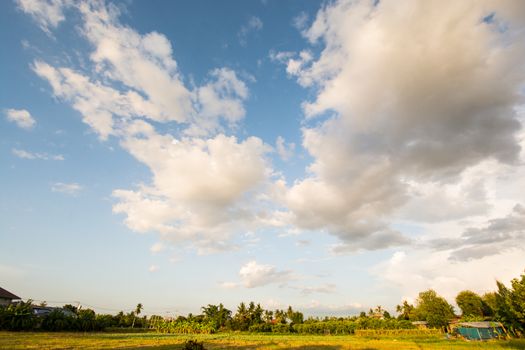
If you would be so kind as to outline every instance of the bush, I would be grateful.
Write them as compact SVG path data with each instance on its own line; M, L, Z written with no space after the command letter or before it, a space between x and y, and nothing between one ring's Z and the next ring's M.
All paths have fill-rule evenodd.
M60 309L55 309L42 319L40 328L47 331L68 331L75 330L76 326L76 320L74 317L68 316Z
M184 345L183 350L205 350L205 348L202 342L200 342L193 340L189 340L184 343Z
M25 331L32 330L36 328L38 324L38 318L34 315L32 307L32 300L28 300L27 302L22 302L15 304L11 304L6 307L0 307L0 329L8 330L13 331Z
M271 326L271 328L273 333L290 333L294 331L293 327L292 326L287 324L278 323Z
M176 320L168 321L164 320L160 320L155 323L155 328L158 332L167 333L195 334L210 334L216 332L213 324L206 322L199 322L192 320Z
M268 323L262 323L260 324L256 324L249 327L249 331L252 332L263 332L261 333L268 332L272 332L272 325Z

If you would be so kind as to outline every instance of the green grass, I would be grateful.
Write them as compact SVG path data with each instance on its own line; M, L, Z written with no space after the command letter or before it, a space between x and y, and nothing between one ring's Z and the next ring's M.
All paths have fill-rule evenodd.
M444 336L391 337L325 336L299 335L247 334L228 333L209 335L185 335L138 333L123 334L119 333L63 333L19 332L0 332L0 349L145 349L156 350L181 349L185 340L193 339L204 342L206 349L285 349L302 350L317 349L332 350L343 349L380 350L401 349L406 350L437 349L450 350L485 349L520 349L525 350L525 339L483 342L473 341L468 342L460 339L445 340Z

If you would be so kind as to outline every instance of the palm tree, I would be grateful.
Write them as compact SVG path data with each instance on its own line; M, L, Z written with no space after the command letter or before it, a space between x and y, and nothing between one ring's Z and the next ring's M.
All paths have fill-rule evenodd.
M138 303L134 312L134 316L132 324L132 327L130 328L134 328L135 320L136 320L136 316L138 316L141 312L143 308L143 306L140 302L139 305Z

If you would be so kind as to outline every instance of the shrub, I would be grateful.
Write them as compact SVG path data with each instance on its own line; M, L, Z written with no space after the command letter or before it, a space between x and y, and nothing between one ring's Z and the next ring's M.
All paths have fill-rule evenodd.
M184 345L183 350L205 350L205 348L202 342L200 342L193 340L189 340L184 343Z
M0 329L15 331L23 331L32 330L36 328L38 324L38 320L33 311L31 304L33 300L29 300L26 302L20 302L16 304L11 304L6 307L0 307Z
M66 331L75 330L76 323L75 325L76 320L74 317L68 316L60 309L55 309L42 319L41 325L41 329L48 331Z

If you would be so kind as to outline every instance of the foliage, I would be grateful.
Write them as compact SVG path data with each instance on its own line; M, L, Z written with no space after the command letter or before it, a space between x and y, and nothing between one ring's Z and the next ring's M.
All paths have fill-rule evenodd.
M202 342L199 342L195 340L189 340L184 343L183 350L205 350L205 348Z
M477 294L473 292L468 290L464 290L459 293L456 297L456 303L462 312L462 317L474 318L477 317L484 317L483 310L483 302L481 297Z
M402 304L396 306L396 310L399 314L397 319L404 320L409 320L415 317L413 313L414 311L414 307L413 305L408 303L408 301L404 300Z
M76 318L66 315L63 311L59 309L55 309L45 317L42 320L41 329L48 331L69 331L76 330L77 322Z
M216 331L222 328L224 328L231 323L231 311L225 308L222 303L218 305L209 304L205 307L202 307L204 318L207 322L213 326Z
M158 332L163 333L195 334L208 334L215 333L214 325L208 322L200 322L194 319L189 319L167 320L161 319L155 324L155 328Z
M447 326L450 320L454 318L453 308L445 299L441 297L433 290L428 290L420 293L416 302L416 306L413 312L416 319L426 321L429 327L434 328L443 328Z
M441 330L433 328L429 329L365 329L355 330L355 335L358 336L367 337L390 336L402 336L423 337L427 337L431 335L438 335L443 334Z
M375 330L387 329L391 330L398 329L413 329L414 327L410 321L393 319L379 319L365 316L365 317L342 319L331 319L320 321L309 320L305 323L293 326L293 330L298 333L305 334L320 334L343 335L354 334L356 330L372 329Z
M33 312L32 305L32 300L28 300L27 302L20 302L16 304L11 304L6 307L0 307L0 329L15 331L20 331L31 330L37 327L38 321Z
M398 318L391 318L388 312L380 306L370 310L369 314L362 312L359 317L341 317L309 318L305 321L303 314L290 306L286 309L266 310L253 302L239 304L235 315L222 304L204 306L200 315L179 316L175 319L166 319L157 315L139 317L144 307L140 303L129 313L120 312L115 315L96 314L93 310L78 308L69 304L61 308L48 307L49 313L43 316L35 314L31 300L0 307L0 330L21 331L41 330L46 331L73 331L90 332L108 329L121 330L133 330L135 326L142 332L149 329L161 333L198 334L210 334L223 331L248 331L254 333L276 333L283 334L294 333L315 335L384 334L407 334L418 333L410 321L419 320L427 321L429 328L445 328L454 315L452 306L432 289L420 293L415 306L406 301L397 306ZM468 290L460 292L456 298L456 302L461 309L463 319L470 321L488 319L501 322L510 333L519 336L525 335L525 274L512 280L509 287L497 281L497 292L487 293L482 296Z
M516 278L511 281L511 288L507 288L504 284L498 281L497 283L498 291L495 296L495 304L496 302L495 315L496 319L503 323L510 332L521 337L525 332L525 274L522 274L520 279Z
M495 310L497 309L496 292L488 292L490 293L486 293L480 298L482 298L482 302L483 314L488 317L490 317L494 316Z

